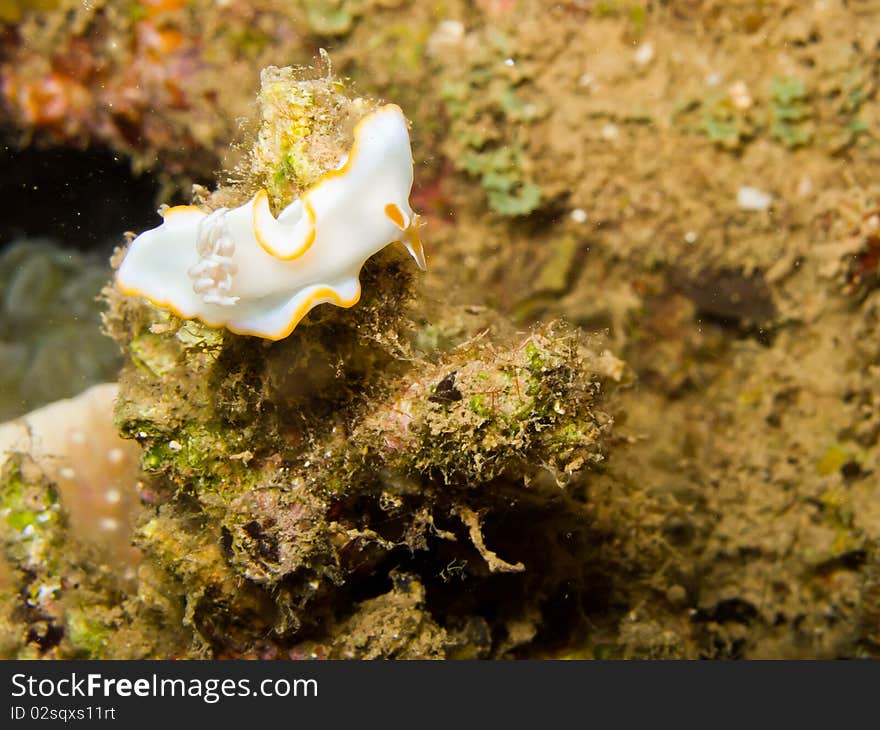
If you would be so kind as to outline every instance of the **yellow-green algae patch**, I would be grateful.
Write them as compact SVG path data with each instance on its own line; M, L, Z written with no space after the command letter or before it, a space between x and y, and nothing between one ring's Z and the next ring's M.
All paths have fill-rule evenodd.
M359 120L378 106L374 101L346 96L343 83L331 75L315 78L308 77L304 71L290 68L268 67L262 71L260 91L257 100L259 111L259 124L254 143L246 159L231 175L238 189L236 197L244 199L261 188L267 190L272 208L280 211L320 178L328 170L337 166L351 148L354 128ZM223 194L228 197L234 191L227 189Z

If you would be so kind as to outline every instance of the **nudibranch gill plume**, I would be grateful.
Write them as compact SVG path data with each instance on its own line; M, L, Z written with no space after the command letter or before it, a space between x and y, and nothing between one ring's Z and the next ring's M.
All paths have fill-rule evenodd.
M367 259L393 242L402 242L421 270L427 269L419 234L420 218L408 204L413 181L413 162L407 123L399 106L387 104L364 116L355 127L353 145L334 170L329 171L274 217L265 189L239 207L208 212L194 205L166 208L163 224L134 238L116 274L117 287L125 294L143 297L183 318L196 318L213 327L225 327L235 333L277 340L287 337L310 310L323 302L351 308L360 298L359 271Z

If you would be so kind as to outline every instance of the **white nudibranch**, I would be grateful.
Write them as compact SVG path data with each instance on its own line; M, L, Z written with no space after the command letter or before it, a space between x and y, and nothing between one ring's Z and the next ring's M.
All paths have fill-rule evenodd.
M401 241L422 271L427 267L418 233L421 218L410 208L409 197L413 180L413 162L406 120L398 106L387 105L365 116L355 128L352 148L344 159L274 218L265 189L241 207L206 212L195 206L176 206L163 211L164 223L135 237L116 274L117 287L127 295L142 296L184 318L198 318L210 326L227 328L233 332L276 340L286 338L310 309L324 302L351 308L360 298L359 271L367 259L391 243Z

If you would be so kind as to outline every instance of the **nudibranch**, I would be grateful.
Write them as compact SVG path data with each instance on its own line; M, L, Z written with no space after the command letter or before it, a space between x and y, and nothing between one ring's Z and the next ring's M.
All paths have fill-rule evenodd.
M262 190L245 204L233 209L220 208L209 213L194 205L166 208L162 225L135 237L116 274L117 287L125 294L143 297L183 318L198 318L212 327L225 327L235 333L275 340L286 338L312 308L324 302L351 308L360 298L359 272L367 259L393 242L402 242L421 270L427 269L418 231L421 219L408 204L413 180L413 161L406 119L397 105L385 105L362 118L355 128L352 148L342 160L276 216L271 213L267 191Z

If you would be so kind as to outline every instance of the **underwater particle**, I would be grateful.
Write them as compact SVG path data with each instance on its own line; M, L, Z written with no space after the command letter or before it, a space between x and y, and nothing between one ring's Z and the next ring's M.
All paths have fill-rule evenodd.
M572 221L576 223L581 224L587 221L588 217L586 211L580 208L575 208L570 213L570 217Z
M773 199L771 195L757 188L749 186L741 186L737 193L737 204L740 209L751 211L760 211L767 210L772 204Z
M0 467L15 452L27 453L55 484L62 504L69 515L71 529L83 542L96 546L109 557L124 564L133 565L140 555L130 544L137 498L136 484L139 473L137 445L119 438L113 423L112 411L117 392L116 384L101 384L88 389L77 397L52 403L15 420L0 424Z
M808 175L803 175L799 181L797 187L797 193L799 197L804 198L811 196L814 191L813 179Z
M221 208L209 213L196 206L179 206L165 210L163 224L136 237L117 271L116 284L124 294L144 297L186 319L198 318L212 327L223 326L236 333L276 340L286 338L313 307L325 302L351 308L360 299L359 271L367 259L393 242L402 242L421 269L427 268L419 236L420 217L411 208L408 201L413 181L413 163L406 121L399 107L389 104L365 116L356 126L352 148L342 161L279 213L277 219L271 212L268 193L262 189L250 201L233 209Z
M432 34L428 38L426 46L426 55L429 57L435 57L440 56L452 49L454 49L461 45L465 37L465 27L460 21L454 20L444 20L439 22Z
M732 83L728 89L728 94L734 107L740 110L746 110L752 107L753 103L753 99L746 84L742 79Z
M605 139L610 141L615 140L619 137L620 134L618 125L612 123L608 123L602 127L601 132L601 136Z
M635 62L638 66L643 67L649 64L654 59L655 51L653 44L650 42L646 42L639 45L635 52L634 57Z

